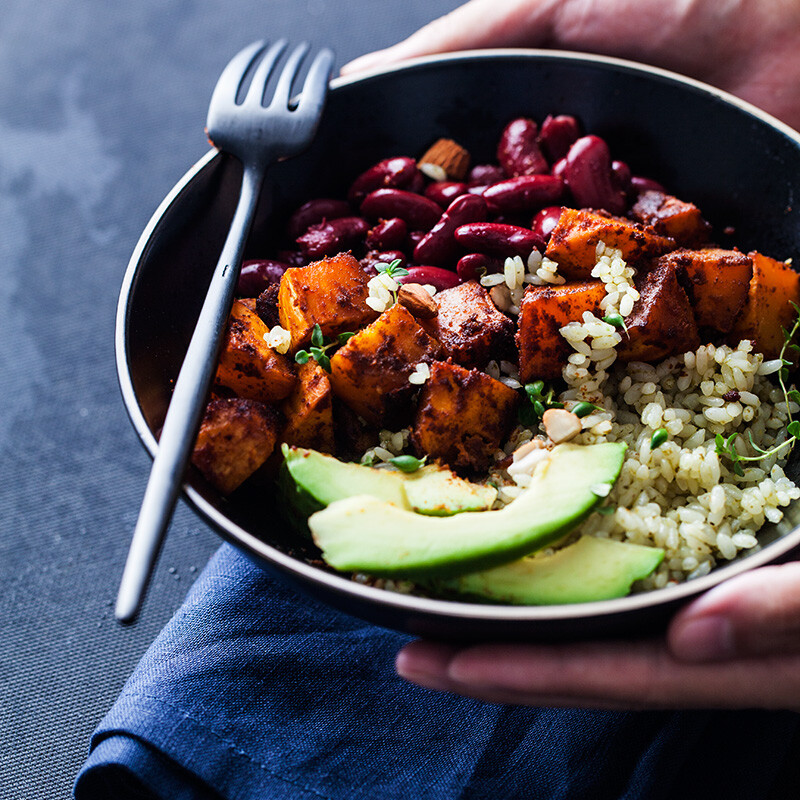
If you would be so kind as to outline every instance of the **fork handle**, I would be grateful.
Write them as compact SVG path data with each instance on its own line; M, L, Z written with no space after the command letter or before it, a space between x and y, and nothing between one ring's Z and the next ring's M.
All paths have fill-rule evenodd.
M134 621L139 609L175 506L187 464L193 449L222 342L241 266L245 243L253 221L264 172L258 165L244 165L240 196L228 234L210 284L173 391L149 477L122 577L115 610L116 618L124 623Z

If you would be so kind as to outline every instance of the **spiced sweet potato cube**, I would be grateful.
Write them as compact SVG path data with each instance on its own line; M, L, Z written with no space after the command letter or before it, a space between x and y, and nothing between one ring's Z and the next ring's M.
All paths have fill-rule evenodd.
M273 452L282 427L282 417L271 407L252 399L230 398L213 400L207 406L193 452L192 461L211 484L224 494L230 494L261 466Z
M415 419L411 432L411 441L417 453L438 460L457 470L478 471L485 469L492 463L493 456L516 422L519 394L501 382L478 370L469 370L450 362L437 362L430 365L430 376L423 386Z
M420 321L426 331L441 342L445 356L465 367L483 368L492 359L514 359L514 322L496 308L486 289L476 281L472 280L435 294L438 311L437 315Z
M394 425L411 416L410 399L416 387L408 381L418 362L428 362L440 356L441 346L420 325L410 312L400 304L394 304L370 325L357 333L331 357L331 383L334 394L368 422L377 425Z
M800 304L800 275L785 263L771 258L754 251L748 254L752 258L753 272L745 305L728 337L730 343L738 343L742 338L753 341L755 351L763 353L767 358L774 358L778 356L784 342L783 329L790 330L797 315L791 303Z
M311 448L319 451L333 454L335 451L331 384L327 373L315 360L311 360L298 367L298 381L292 392L286 399L281 408L283 414L286 419L286 426L283 433L282 441L295 446Z
M293 364L288 358L269 347L263 337L268 331L267 327L257 314L237 299L233 304L229 318L227 331L219 359L215 382L229 390L239 397L270 403L282 400L291 392L297 380Z
M366 304L369 276L365 273L356 259L348 253L340 253L302 267L289 268L282 277L278 295L278 313L281 326L290 332L292 352L308 344L315 324L319 324L324 336L334 336L340 333L354 331L374 320L378 314Z
M675 248L675 239L660 235L653 230L633 221L593 211L564 208L552 233L545 252L546 256L559 264L559 272L569 280L589 280L596 261L596 249L599 242L604 242L606 246L621 250L625 262L634 263L660 255Z
M659 191L649 190L640 194L630 211L630 216L635 220L654 229L657 233L674 239L678 245L686 247L699 247L709 241L711 226L703 217L698 207L691 203L682 201L675 197Z
M679 281L690 301L698 327L724 333L731 329L746 301L753 268L752 258L738 251L715 248L697 250L681 249L660 257L657 263L668 263L674 267Z
M536 379L549 380L560 378L569 355L574 352L559 331L570 322L581 321L583 313L588 311L597 315L600 311L600 304L606 294L605 286L600 280L575 282L554 286L527 286L521 304L518 320L517 343L519 354L519 369L521 381L528 382Z
M625 320L627 332L622 331L622 340L617 349L618 358L623 362L636 361L650 362L663 359L671 355L695 349L699 346L698 330L688 297L678 281L674 267L668 263L660 263L636 283L641 298L635 303L633 311Z

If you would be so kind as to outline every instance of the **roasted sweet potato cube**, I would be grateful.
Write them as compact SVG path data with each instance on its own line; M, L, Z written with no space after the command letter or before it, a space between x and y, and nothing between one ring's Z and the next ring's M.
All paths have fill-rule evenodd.
M343 401L334 394L333 399L333 411L335 443L336 447L335 454L339 459L354 461L360 461L365 451L373 447L378 440L380 428L369 423L360 416Z
M738 251L713 248L697 250L681 249L660 257L657 263L668 263L674 267L679 281L690 301L698 327L724 333L730 330L737 318L746 300L752 272L752 258Z
M319 324L324 335L329 336L357 330L375 319L378 314L365 303L369 294L368 285L369 277L362 269L358 261L348 253L342 253L302 267L289 268L282 277L278 297L278 312L281 326L290 332L292 352L309 343L314 325Z
M552 233L546 249L546 256L559 264L559 272L570 280L589 280L596 261L596 249L599 242L604 242L606 246L621 250L623 260L634 263L660 255L675 248L675 240L658 234L653 230L633 221L593 211L564 208Z
M685 247L699 247L709 241L711 226L703 217L698 207L691 203L682 201L675 197L659 191L649 190L640 194L630 211L630 216L635 220L654 229L657 233L674 239L678 245Z
M279 284L271 284L261 292L254 302L253 309L258 315L269 329L280 324L280 320L278 312L278 304Z
M790 330L797 315L791 303L800 304L800 275L785 263L771 258L754 251L748 254L752 258L753 272L745 305L728 337L732 344L744 339L752 339L755 351L763 353L767 358L774 358L778 356L784 341L782 328Z
M516 360L514 354L514 322L496 308L485 288L473 280L435 294L438 310L437 316L420 321L424 328L435 338L441 342L445 356L465 367L483 368L490 359L507 359Z
M671 355L695 349L699 346L698 330L688 297L678 281L674 267L668 263L662 263L657 265L636 283L641 298L635 303L633 311L626 319L627 334L623 331L621 343L617 347L618 358L623 362L660 360Z
M581 321L583 313L587 311L598 314L600 310L600 304L606 294L605 285L600 281L582 281L553 286L528 286L521 302L517 335L517 344L519 352L519 369L521 380L527 382L537 379L549 380L561 377L562 370L573 350L559 331L570 322Z
M377 425L395 425L410 417L410 398L416 387L408 381L418 362L428 362L438 357L441 351L439 343L428 335L409 311L399 304L394 304L374 322L353 336L331 357L331 381L333 392L368 422Z
M297 380L292 362L288 358L269 347L263 337L269 330L257 314L237 299L233 304L216 374L216 383L231 390L236 396L268 403L279 401L290 393Z
M193 452L192 461L211 484L224 494L229 494L237 488L266 461L273 451L279 436L282 425L281 415L271 407L254 400L238 398L212 400L207 406Z
M456 470L477 471L487 468L492 462L493 456L516 422L516 410L520 399L518 392L478 370L468 370L453 363L436 361L430 365L430 376L423 386L411 435L411 439L416 452L441 461Z
M281 408L286 420L282 441L295 446L311 448L319 451L333 454L335 452L331 386L328 374L315 361L311 360L298 367L298 381L292 392L286 399Z

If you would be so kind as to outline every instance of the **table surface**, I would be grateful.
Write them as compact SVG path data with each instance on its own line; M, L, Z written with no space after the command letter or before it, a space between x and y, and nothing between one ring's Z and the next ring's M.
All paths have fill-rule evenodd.
M203 128L211 88L228 58L254 38L305 40L334 47L338 66L360 54L395 42L431 19L460 5L459 0L343 0L227 0L139 0L135 3L108 3L97 0L50 0L33 8L31 0L4 0L0 30L0 438L0 798L68 798L74 777L86 755L89 737L151 641L176 608L220 540L185 505L178 508L139 622L125 629L113 619L113 603L150 463L127 419L117 386L113 348L115 304L127 261L142 229L166 192L207 149Z

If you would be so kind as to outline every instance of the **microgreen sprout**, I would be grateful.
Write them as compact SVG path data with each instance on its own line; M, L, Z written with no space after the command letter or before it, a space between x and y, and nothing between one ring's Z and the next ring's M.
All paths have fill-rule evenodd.
M530 403L523 402L519 412L519 420L521 424L529 428L539 424L547 408L563 408L563 403L554 400L555 391L552 387L546 388L544 381L538 380L523 387L527 397Z
M749 443L758 455L748 456L740 454L736 446L737 433L735 432L726 437L718 433L715 437L715 450L718 455L727 457L731 460L734 473L743 478L744 472L740 462L753 462L777 454L787 447L791 449L795 442L800 440L800 420L793 420L789 405L791 401L800 405L800 392L796 389L787 389L786 382L789 376L789 369L794 363L785 357L790 349L793 353L800 353L800 347L792 341L800 328L800 306L793 302L791 304L797 315L791 330L782 329L784 341L778 356L782 363L782 367L778 372L778 381L786 402L786 411L789 421L786 426L788 438L766 451L755 444L748 430Z
M391 464L404 473L412 473L420 469L425 463L427 456L419 459L409 454L404 454L391 459L389 460Z
M629 335L628 329L624 319L621 314L611 314L602 318L602 321L616 328L621 328Z
M607 516L611 515L616 511L616 507L612 505L606 505L600 507L596 509L597 513L602 514L600 515Z
M351 332L341 333L336 336L333 340L326 342L319 324L315 324L312 330L311 341L311 345L308 350L300 350L295 353L295 362L299 364L305 364L312 358L327 372L331 372L330 358L326 352L331 348L344 344L355 334Z
M663 427L656 430L651 437L650 446L650 450L655 450L667 441L669 437L668 431Z
M571 408L571 412L580 418L587 416L596 410L600 410L600 407L587 401L581 401Z
M383 273L394 279L409 275L409 271L401 266L401 259L396 259L389 263L378 263L374 266L379 273Z

